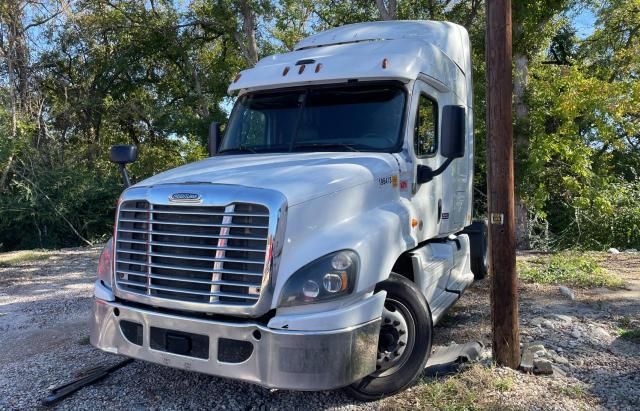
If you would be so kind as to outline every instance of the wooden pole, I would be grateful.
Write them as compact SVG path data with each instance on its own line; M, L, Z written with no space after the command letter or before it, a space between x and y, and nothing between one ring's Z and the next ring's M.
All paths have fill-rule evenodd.
M511 0L487 0L486 5L487 26L486 37L487 124L487 167L490 259L491 277L492 335L493 356L497 364L517 368L520 362L517 278L516 272L515 247L513 130L512 123L512 48Z

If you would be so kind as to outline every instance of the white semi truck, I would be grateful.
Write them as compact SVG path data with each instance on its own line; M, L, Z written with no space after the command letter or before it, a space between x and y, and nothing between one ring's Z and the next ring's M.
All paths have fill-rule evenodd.
M485 225L472 222L473 123L470 45L466 29L453 23L426 21L398 21L354 24L332 29L301 40L292 52L266 57L234 78L228 92L238 95L223 136L212 124L209 158L158 174L127 188L119 198L113 238L100 256L91 321L91 343L102 350L163 365L251 382L275 389L322 390L344 387L359 399L371 400L408 388L420 375L430 354L433 327L473 280L486 274ZM135 146L115 146L111 153L111 160L120 164L128 186L125 164L136 159Z

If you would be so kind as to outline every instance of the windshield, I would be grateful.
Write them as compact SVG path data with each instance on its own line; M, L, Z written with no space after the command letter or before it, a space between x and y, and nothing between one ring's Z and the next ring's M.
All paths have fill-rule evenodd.
M401 145L401 131L405 100L405 91L401 86L393 84L355 84L336 87L323 87L248 94L241 97L233 111L219 153L291 152L296 151L370 151L387 152L398 151Z

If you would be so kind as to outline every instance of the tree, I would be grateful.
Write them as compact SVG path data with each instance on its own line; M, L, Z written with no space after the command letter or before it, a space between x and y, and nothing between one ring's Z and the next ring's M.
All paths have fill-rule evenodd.
M527 92L529 81L529 69L530 61L538 57L540 53L546 46L557 24L556 22L561 13L573 5L571 0L537 0L525 2L515 2L513 9L513 30L514 94L513 102L514 106L515 132L515 166L517 186L515 201L516 217L516 246L520 249L530 249L530 229L529 225L530 213L527 201L527 193L523 187L523 182L526 178L525 165L527 153L530 147L529 106L527 100Z

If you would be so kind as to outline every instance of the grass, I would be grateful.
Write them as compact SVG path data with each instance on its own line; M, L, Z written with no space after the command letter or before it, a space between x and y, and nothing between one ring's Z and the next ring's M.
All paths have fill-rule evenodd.
M449 377L433 379L424 379L411 394L411 404L390 404L392 409L403 408L409 408L432 409L446 411L486 410L501 409L500 405L487 400L486 395L487 391L495 391L506 392L512 389L514 382L511 377L497 377L490 368L486 368L476 363L464 371Z
M573 398L584 398L586 394L582 385L578 384L569 385L558 387L558 392L566 396Z
M424 385L422 391L421 399L428 404L428 408L450 411L465 410L475 410L480 409L476 401L478 394L474 389L458 379L454 378L449 378L441 382L439 381L430 382Z
M0 254L0 267L8 267L16 265L27 262L42 260L48 259L51 255L51 253L46 252L42 251L26 250L22 251Z
M596 287L600 286L613 287L621 287L624 283L622 279L601 267L596 257L590 253L567 252L562 252L549 255L538 256L518 262L518 272L521 279L527 282L543 284L558 284L582 287Z
M512 378L510 377L500 377L495 379L493 383L494 387L497 391L504 392L510 391L512 389L514 382Z
M640 344L640 328L634 328L630 329L619 329L618 331L618 335L623 339L636 343Z

